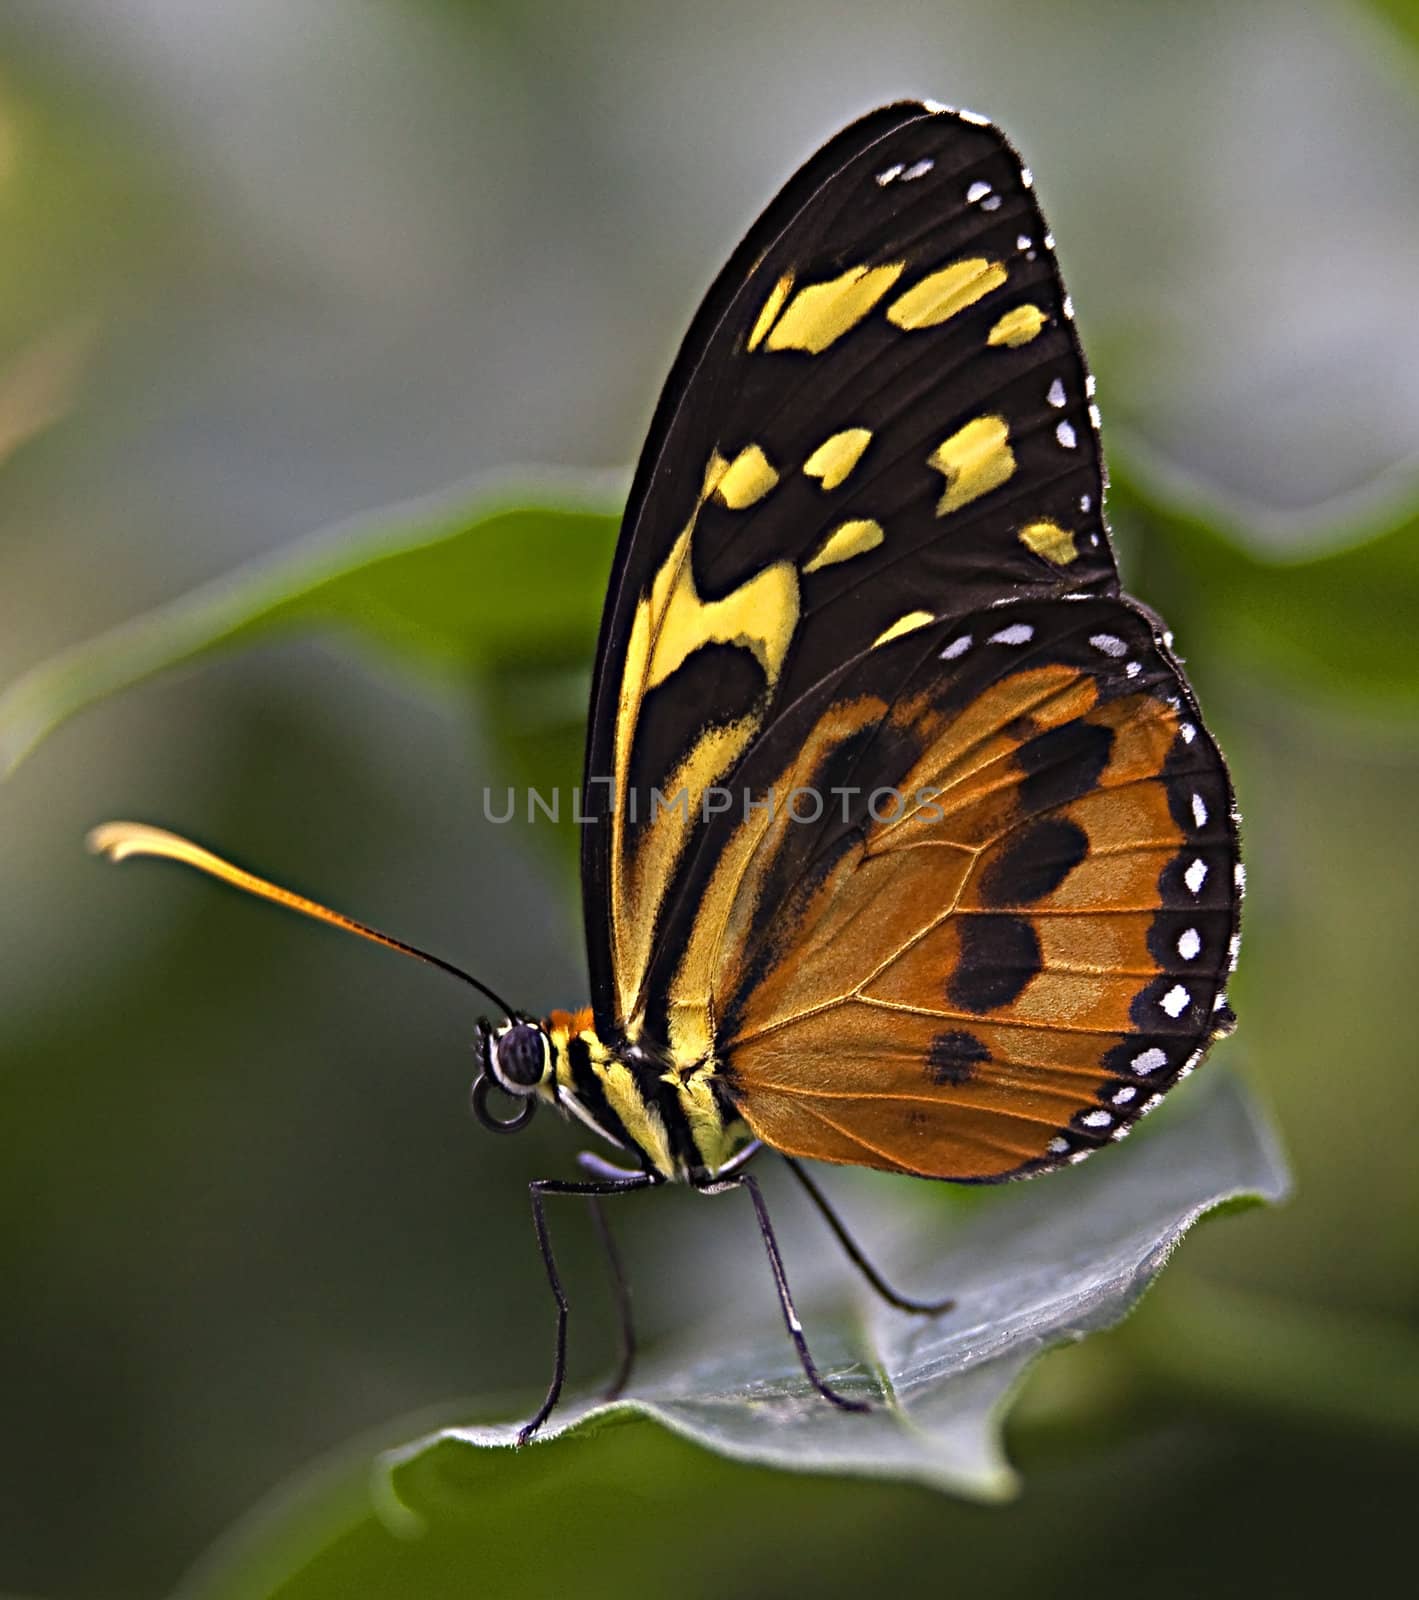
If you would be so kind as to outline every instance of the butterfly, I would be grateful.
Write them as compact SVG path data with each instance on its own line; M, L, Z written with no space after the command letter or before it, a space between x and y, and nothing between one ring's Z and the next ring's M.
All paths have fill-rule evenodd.
M847 1411L871 1404L824 1379L808 1348L751 1159L763 1147L780 1152L872 1287L904 1310L937 1315L950 1307L897 1294L860 1251L800 1159L976 1184L1028 1176L1078 1161L1126 1133L1233 1023L1224 988L1236 957L1243 878L1230 777L1158 616L1123 594L1108 534L1095 394L1031 176L999 128L974 114L908 101L873 111L837 134L790 179L731 256L696 313L653 415L615 553L594 670L580 847L591 1005L535 1019L453 965L247 873L179 837L135 823L106 824L91 837L109 856L163 855L452 971L481 990L502 1016L478 1022L473 1110L487 1128L515 1132L545 1103L604 1138L630 1165L582 1155L583 1178L532 1184L533 1220L558 1313L553 1382L519 1441L529 1439L556 1406L565 1370L567 1307L550 1244L545 1199L585 1196L602 1226L623 1314L622 1386L634 1348L623 1276L600 1209L605 1198L677 1180L708 1194L746 1188L756 1210L785 1321L809 1383Z

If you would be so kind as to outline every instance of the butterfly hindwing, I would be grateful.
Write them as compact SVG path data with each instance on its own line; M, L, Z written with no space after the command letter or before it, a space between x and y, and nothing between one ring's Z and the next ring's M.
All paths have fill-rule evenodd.
M1041 1169L1119 1135L1231 1024L1223 996L1236 930L1235 825L1226 770L1151 619L1128 602L1089 599L1069 604L1018 602L952 621L871 650L757 749L744 776L756 801L773 789L776 804L721 822L709 890L673 991L672 1028L686 1038L707 1027L730 1099L759 1138L791 1153L940 1177L987 1180ZM814 822L817 794L834 797Z
M912 104L883 108L841 132L788 183L718 277L690 330L663 395L634 482L602 628L588 757L586 796L598 819L584 829L583 869L593 1000L603 1038L654 1039L661 1033L678 952L688 941L714 859L704 845L712 791L735 789L748 754L786 713L876 641L1013 595L1116 594L1118 580L1101 518L1103 480L1087 376L1044 223L1022 165L998 130L969 117Z

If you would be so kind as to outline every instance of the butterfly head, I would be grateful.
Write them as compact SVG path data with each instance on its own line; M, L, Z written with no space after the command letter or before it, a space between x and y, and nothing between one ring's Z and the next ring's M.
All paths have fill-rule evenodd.
M545 1028L530 1017L514 1014L498 1025L481 1018L477 1026L476 1050L480 1071L472 1092L472 1105L479 1122L493 1131L508 1132L520 1130L531 1120L540 1094L553 1075L554 1057L551 1041ZM488 1105L488 1092L494 1087L521 1103L512 1118L498 1117Z

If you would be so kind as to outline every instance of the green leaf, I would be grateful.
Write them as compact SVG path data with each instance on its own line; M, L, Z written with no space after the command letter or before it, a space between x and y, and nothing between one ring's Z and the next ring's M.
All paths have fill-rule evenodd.
M349 1496L314 1512L309 1504L267 1511L182 1590L185 1600L279 1593L292 1599L355 1591L367 1596L446 1592L432 1581L430 1563L473 1582L537 1504L583 1507L611 1475L618 1488L668 1450L654 1423L712 1455L796 1473L914 1482L974 1500L999 1501L1017 1488L1000 1439L1003 1414L1026 1369L1048 1348L1114 1325L1134 1307L1188 1229L1211 1210L1245 1201L1281 1199L1289 1186L1285 1165L1261 1114L1235 1076L1213 1073L1132 1142L1046 1180L987 1193L979 1204L945 1216L937 1206L900 1208L892 1269L919 1294L954 1292L958 1308L937 1319L912 1318L873 1301L844 1261L829 1304L800 1305L815 1354L838 1387L878 1404L866 1415L837 1412L809 1390L772 1304L766 1273L753 1278L754 1295L734 1289L723 1327L685 1328L616 1403L571 1395L532 1444L516 1452L517 1422L441 1428L380 1455L363 1506ZM673 1453L677 1498L695 1494L709 1459ZM759 1325L747 1320L755 1303L765 1308Z
M847 1394L878 1402L867 1416L836 1411L810 1390L779 1322L768 1319L758 1334L745 1335L740 1304L722 1332L695 1330L702 1353L673 1352L644 1375L632 1393L613 1403L583 1397L561 1405L541 1435L539 1449L575 1429L618 1414L642 1414L716 1451L744 1460L799 1471L852 1473L906 1479L986 1500L1008 1496L1016 1486L998 1437L1001 1409L1028 1364L1045 1348L1115 1324L1130 1310L1186 1231L1209 1210L1242 1197L1279 1200L1288 1186L1283 1160L1236 1079L1222 1075L1155 1134L1044 1183L1025 1185L962 1217L950 1239L917 1239L915 1253L927 1273L905 1272L920 1295L955 1295L958 1309L940 1318L911 1317L856 1294L834 1309L835 1336L815 1333L813 1344L826 1376ZM388 1457L397 1497L417 1508L421 1477L445 1448L510 1448L517 1424L440 1431Z
M480 676L516 675L525 713L518 732L532 744L547 735L543 711L559 731L565 729L568 679L584 672L592 654L617 525L609 481L585 476L574 484L544 473L536 493L491 490L394 509L357 524L319 533L278 556L234 572L62 654L23 676L0 699L0 772L10 772L35 744L66 718L108 696L176 666L295 630L345 632L381 647L418 671L464 690ZM581 708L573 755L580 747ZM561 686L556 694L540 692L547 684Z
M1130 564L1130 587L1154 599L1184 635L1190 657L1264 675L1277 685L1346 711L1411 716L1419 711L1419 657L1412 645L1412 620L1419 612L1419 491L1409 482L1396 494L1373 488L1359 509L1281 516L1227 502L1135 450L1112 473L1108 507L1136 559Z

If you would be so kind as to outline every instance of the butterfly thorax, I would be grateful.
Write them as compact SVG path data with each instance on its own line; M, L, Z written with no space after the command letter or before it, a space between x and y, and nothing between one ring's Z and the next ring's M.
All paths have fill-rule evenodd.
M541 1097L587 1125L614 1145L633 1152L665 1179L702 1182L725 1170L754 1140L724 1091L724 1081L711 1059L686 1068L674 1065L668 1052L659 1052L642 1043L606 1042L598 1036L590 1007L576 1012L552 1011L542 1024L551 1048L552 1064L539 1089Z

